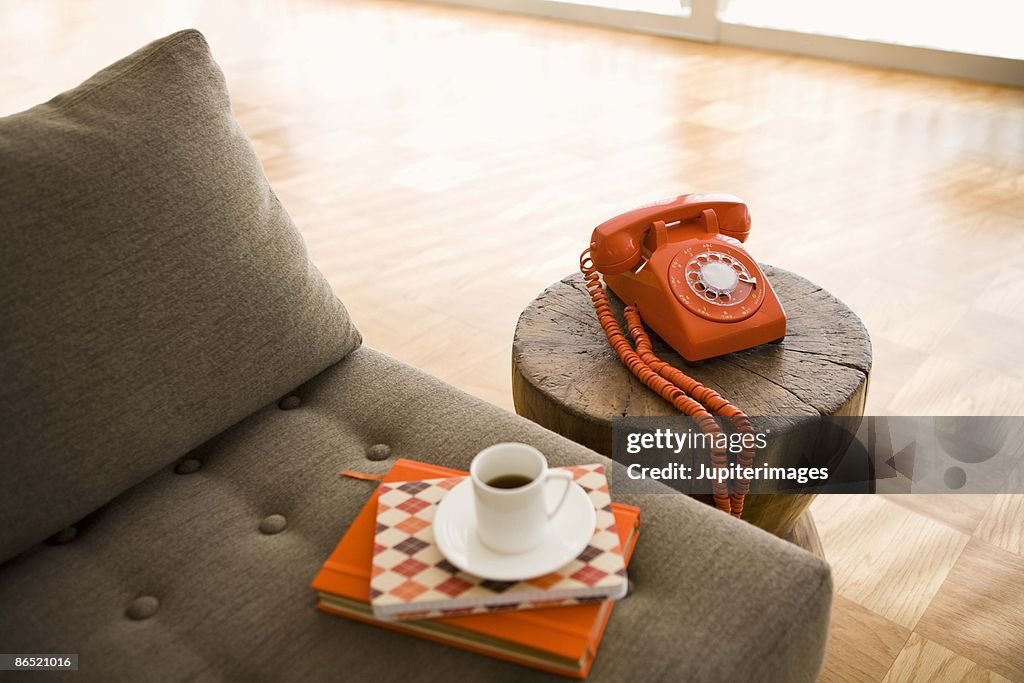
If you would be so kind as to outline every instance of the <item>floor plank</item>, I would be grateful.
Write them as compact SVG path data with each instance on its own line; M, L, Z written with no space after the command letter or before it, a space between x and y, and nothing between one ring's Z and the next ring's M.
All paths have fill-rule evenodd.
M1024 680L1024 586L1024 557L974 539L966 547L921 619L915 631L921 635L992 670L1015 680Z
M973 534L981 523L987 512L992 506L995 496L980 494L895 494L880 496L884 499L942 523L965 534ZM999 519L1002 515L996 514L994 518Z
M1024 494L1001 494L994 497L994 501L974 532L975 537L1011 553L1024 554Z
M884 678L883 683L941 682L946 683L958 682L969 683L1002 683L1008 680L949 650L914 633L911 637Z
M885 676L908 640L911 632L907 629L840 595L836 595L833 602L831 623L824 667L818 683L858 683L862 681L879 681Z
M909 630L914 628L968 541L969 536L878 496L828 495L817 498L811 508L820 533L826 556L832 565L836 592Z

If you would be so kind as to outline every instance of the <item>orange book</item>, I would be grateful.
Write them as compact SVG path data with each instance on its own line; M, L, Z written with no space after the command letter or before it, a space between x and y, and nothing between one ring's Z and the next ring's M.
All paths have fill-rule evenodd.
M369 500L316 576L312 585L319 594L318 608L324 611L551 672L584 679L590 669L613 606L610 600L590 604L406 621L382 621L375 618L370 605L370 580L378 492L374 492ZM403 481L465 475L459 471L400 458L383 481ZM613 507L624 557L628 563L637 539L639 528L639 510L632 506L615 503Z

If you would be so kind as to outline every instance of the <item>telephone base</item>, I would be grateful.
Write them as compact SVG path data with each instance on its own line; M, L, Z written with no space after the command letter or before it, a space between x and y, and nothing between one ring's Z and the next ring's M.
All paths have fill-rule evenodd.
M674 256L663 251L654 252L647 267L639 274L605 276L605 283L621 300L631 302L636 306L645 325L681 356L689 367L698 367L701 361L781 341L786 335L786 320L784 311L767 279L757 270L757 275L762 299L758 307L743 317L736 316L732 321L713 321L696 314L680 303L668 280L660 275L669 271L668 263Z
M601 272L605 285L623 301L636 307L644 323L694 368L700 361L778 341L786 335L786 315L771 285L758 265L741 244L750 230L750 218L746 206L734 196L718 194L694 194L640 208L604 222L593 231L590 248L580 257L583 272Z

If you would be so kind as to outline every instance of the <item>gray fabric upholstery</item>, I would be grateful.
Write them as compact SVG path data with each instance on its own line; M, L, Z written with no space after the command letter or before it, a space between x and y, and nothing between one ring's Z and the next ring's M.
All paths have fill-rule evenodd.
M363 347L290 393L295 399L276 401L120 496L77 526L77 537L62 545L41 545L0 566L0 630L4 652L79 652L81 670L65 678L76 681L192 680L303 681L563 680L546 674L317 612L309 582L372 491L373 483L338 476L342 468L384 473L396 457L410 457L465 469L474 453L495 441L520 440L536 445L556 464L593 462L601 456ZM802 550L680 495L650 495L629 500L642 506L642 533L630 571L634 593L617 605L590 681L813 681L821 664L831 593L828 566Z
M153 43L47 103L0 120L0 358L0 561L59 530L344 356L361 342L358 334L320 273L308 263L303 242L270 188L256 156L232 117L223 76L198 31L184 31Z

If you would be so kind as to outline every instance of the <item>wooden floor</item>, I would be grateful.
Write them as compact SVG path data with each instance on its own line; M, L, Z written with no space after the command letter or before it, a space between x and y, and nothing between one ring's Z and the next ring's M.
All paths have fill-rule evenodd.
M329 2L322 0L200 3L196 1L22 3L0 0L0 115L17 111L68 87L150 39L189 25L205 31L228 78L237 115L265 163L266 172L307 239L312 256L341 296L371 345L510 409L510 341L519 311L546 285L572 271L595 223L633 205L686 191L725 190L747 199L755 222L749 248L758 258L805 275L840 297L862 317L873 336L875 361L867 411L877 414L1024 414L1024 125L1024 93L1016 90L531 19L401 2ZM823 681L1024 679L1024 496L820 497L813 509L837 581L833 625Z

